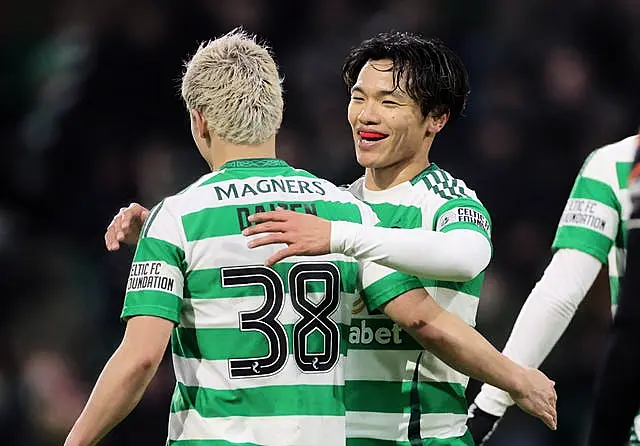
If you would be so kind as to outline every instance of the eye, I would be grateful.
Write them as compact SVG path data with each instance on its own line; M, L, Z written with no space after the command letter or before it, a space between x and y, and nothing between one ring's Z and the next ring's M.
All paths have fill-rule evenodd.
M364 101L364 98L360 96L351 96L351 101L359 102Z
M389 105L396 106L400 105L399 103L391 100L385 100L381 103L384 105Z

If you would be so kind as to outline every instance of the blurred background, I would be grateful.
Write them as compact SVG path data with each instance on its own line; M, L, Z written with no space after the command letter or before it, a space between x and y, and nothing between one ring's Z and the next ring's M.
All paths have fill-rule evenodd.
M431 159L474 188L493 216L495 255L487 275L478 317L478 329L502 349L521 304L549 261L554 230L576 174L589 151L635 133L640 119L640 0L393 0L326 0L315 2L272 0L42 0L0 1L0 293L3 310L0 314L0 437L3 445L59 446L81 409L100 370L124 333L119 317L132 249L108 254L103 245L104 230L118 209L135 200L149 207L204 174L207 168L191 142L188 119L178 92L183 62L202 40L221 35L239 24L259 35L273 47L285 81L285 118L278 142L281 158L340 184L360 176L346 119L347 92L339 76L342 59L350 48L381 30L407 30L439 37L459 53L470 71L472 92L465 118L449 126L436 138ZM604 271L563 338L542 367L556 381L559 395L559 430L553 434L515 408L510 410L491 444L496 446L577 445L584 434L596 374L610 320L607 282ZM130 417L104 441L105 445L161 445L164 441L173 373L167 357L142 402ZM471 383L470 398L478 391L478 383Z

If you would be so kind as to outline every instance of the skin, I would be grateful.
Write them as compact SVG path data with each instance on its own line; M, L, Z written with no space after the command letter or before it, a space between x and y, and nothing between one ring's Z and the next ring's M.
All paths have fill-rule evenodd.
M122 342L105 366L84 409L66 439L65 446L85 446L97 444L104 436L129 414L138 403L156 372L170 338L174 325L173 321L151 316L136 316L129 319ZM190 111L192 137L200 153L211 168L216 169L231 159L275 157L275 136L262 144L250 146L235 145L222 140L210 130L207 121L198 110ZM105 236L105 242L109 251L117 250L121 243L137 242L142 225L148 214L148 210L139 205L132 204L127 208L122 208L110 225ZM132 212L136 219L127 218Z
M400 84L400 88L394 89L392 64L390 60L368 61L361 70L356 82L351 91L351 97L348 107L348 120L352 130L356 155L359 164L366 168L366 187L372 190L384 190L411 179L429 165L429 152L436 134L444 127L449 118L449 114L423 116L418 103L407 95L403 88L404 80ZM376 132L388 135L382 140L373 142L363 139L361 134L363 132Z
M347 116L352 129L357 159L366 169L365 178L367 189L382 190L410 180L429 165L428 155L435 136L448 121L448 114L424 117L417 103L407 96L402 88L394 90L390 60L370 61L363 67L353 88ZM421 289L411 291L395 299L380 309L448 364L466 374L486 382L499 380L499 387L506 387L519 406L528 413L538 417L554 430L557 424L555 405L557 399L552 383L539 370L522 368L499 354L488 342L456 316L443 309ZM273 231L277 232L249 242L249 247L285 242L290 245L268 260L266 264L272 264L290 255L315 255L328 253L331 227L330 221L289 211L278 210L249 217L250 221L260 223L242 232L246 235ZM141 205L134 204L110 225L105 236L107 247L116 245L126 233L123 229L124 221L130 228L131 221L140 217L145 210ZM208 140L198 117L192 116L192 132L195 126L194 140L212 169L221 165L216 162L217 153L205 144ZM383 134L384 138L377 142L366 141L361 132L374 132ZM497 377L494 370L502 370L501 376Z

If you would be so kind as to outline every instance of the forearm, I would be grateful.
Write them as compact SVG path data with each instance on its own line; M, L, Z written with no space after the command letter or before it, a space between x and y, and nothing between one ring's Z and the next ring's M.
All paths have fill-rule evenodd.
M428 324L421 327L407 327L408 331L423 344L423 346L453 368L464 374L509 392L517 392L520 386L523 369L505 356L499 353L485 338L454 314L444 311Z
M576 311L579 304L584 298L601 268L600 262L590 255L574 250L562 249L556 253L541 279L528 297L519 314L503 353L517 363L525 366L537 368L550 352L566 329ZM485 384L474 402L483 410L493 415L501 416L513 402L509 395L494 387Z
M371 261L410 274L429 279L457 281L467 281L476 276L486 268L491 258L491 246L488 240L480 233L470 230L456 230L444 233L419 229L405 229L374 227L364 227L358 224L346 222L331 222L331 251L345 254L361 261Z
M141 398L145 390L155 373L158 365L147 362L141 362L137 360L121 346L108 361L97 382L87 404L72 429L65 444L71 446L81 446L94 445L133 410Z

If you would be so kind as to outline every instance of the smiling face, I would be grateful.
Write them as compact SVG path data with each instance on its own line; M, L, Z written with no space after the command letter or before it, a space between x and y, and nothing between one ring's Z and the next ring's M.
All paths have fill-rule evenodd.
M433 137L433 118L423 116L419 106L405 91L404 80L400 80L398 89L394 85L393 63L390 59L367 61L360 71L356 82L352 89L348 110L348 119L352 129L358 163L366 168L379 169L417 162L428 165L427 156Z

